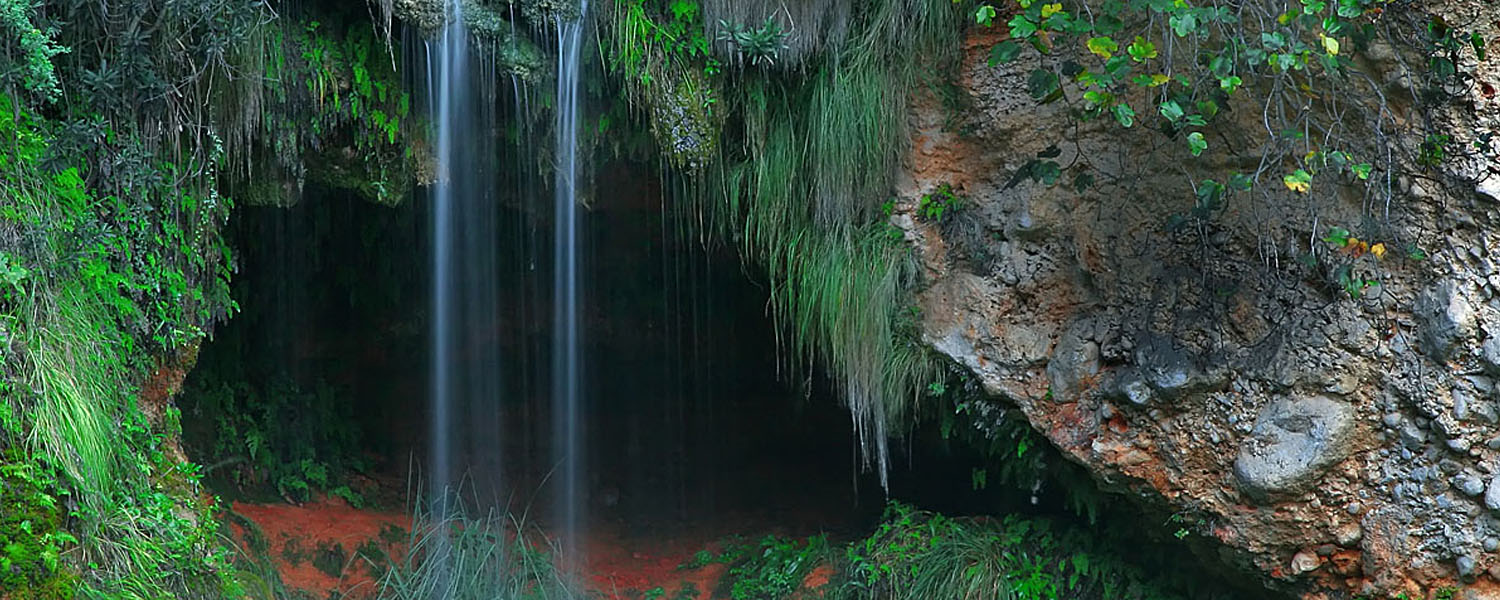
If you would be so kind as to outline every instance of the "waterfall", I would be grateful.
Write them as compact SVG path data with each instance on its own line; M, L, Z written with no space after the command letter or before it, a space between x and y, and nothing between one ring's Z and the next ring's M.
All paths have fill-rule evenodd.
M580 337L579 232L581 215L578 208L579 67L588 0L581 0L577 19L566 21L558 17L558 68L555 117L556 150L555 193L553 376L554 462L558 468L556 502L559 535L568 549L575 549L580 533L580 512L584 503L583 474L585 469L581 406L582 365L580 359Z
M499 501L501 456L499 317L497 262L499 233L494 182L498 141L492 133L495 116L490 97L495 78L474 65L485 62L473 53L460 2L449 2L445 28L436 44L428 44L429 103L435 128L435 151L439 172L432 193L432 291L431 452L427 484L434 500L434 515L441 517L446 511L445 499L455 492L461 476L466 496Z

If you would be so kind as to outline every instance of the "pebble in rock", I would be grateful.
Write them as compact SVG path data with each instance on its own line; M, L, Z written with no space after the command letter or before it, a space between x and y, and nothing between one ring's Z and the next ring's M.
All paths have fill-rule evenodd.
M1340 526L1335 532L1335 538L1338 544L1345 547L1352 547L1359 542L1362 537L1362 528L1356 523L1351 522Z
M1290 565L1293 572L1299 574L1306 573L1317 569L1321 564L1321 560L1315 553L1304 551L1300 551L1293 558Z
M1500 549L1500 538L1494 537L1488 537L1483 542L1483 547L1486 552L1494 552L1498 549Z
M1484 497L1485 507L1492 511L1500 511L1500 477L1495 477L1489 484Z
M1459 575L1463 577L1470 577L1476 574L1477 568L1477 563L1472 557L1466 556L1462 556L1457 559L1456 564Z
M1477 474L1465 473L1453 478L1453 486L1467 496L1478 496L1485 492L1485 484Z

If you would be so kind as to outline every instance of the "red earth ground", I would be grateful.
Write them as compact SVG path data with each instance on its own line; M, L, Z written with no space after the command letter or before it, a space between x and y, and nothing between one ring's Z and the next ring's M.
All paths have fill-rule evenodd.
M233 503L230 509L256 525L268 543L270 555L286 588L307 591L313 598L371 599L378 590L373 572L354 552L367 543L376 545L391 556L400 557L400 541L406 539L411 518L400 513L356 509L338 498L322 498L302 505ZM584 582L590 597L612 600L639 600L646 597L678 598L686 588L699 590L698 599L714 598L728 567L718 563L697 569L677 569L701 550L718 551L719 541L734 533L745 534L748 540L768 533L797 534L761 524L759 528L742 517L725 519L726 525L676 528L669 533L631 534L623 523L595 525L588 535ZM340 576L331 576L315 566L312 557L321 550L341 546L345 560ZM827 584L833 570L825 565L814 570L807 578L803 589L814 590ZM243 538L243 528L235 527L235 532Z

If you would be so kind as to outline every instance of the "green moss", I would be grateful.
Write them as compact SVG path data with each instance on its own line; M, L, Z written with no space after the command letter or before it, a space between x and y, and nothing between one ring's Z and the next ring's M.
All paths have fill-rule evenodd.
M63 553L77 546L77 539L64 530L63 507L65 490L59 489L55 481L19 451L13 449L0 458L0 587L6 598L14 600L68 600L76 595L79 578L74 567L63 560Z

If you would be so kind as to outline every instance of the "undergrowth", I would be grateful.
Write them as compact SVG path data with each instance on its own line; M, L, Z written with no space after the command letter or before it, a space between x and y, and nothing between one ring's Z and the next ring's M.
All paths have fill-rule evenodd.
M8 598L230 598L242 595L220 538L212 501L203 501L197 466L185 462L175 444L181 415L141 389L157 358L187 355L214 322L235 309L228 295L229 250L219 233L232 203L215 192L217 150L213 136L190 124L177 101L195 96L204 46L217 44L257 8L225 2L172 3L167 12L184 20L154 25L135 20L139 30L127 36L80 6L4 6L7 27L23 20L70 52L15 55L10 45L0 55L0 71L11 74L20 60L35 77L4 78L0 99L0 383L0 436L6 501L0 541L7 562L1 594ZM53 82L66 93L56 96L38 80L45 59L57 62ZM124 59L77 68L102 55ZM151 46L151 35L164 35L173 46Z
M895 502L889 503L881 524L869 536L845 545L830 545L823 535L800 540L770 536L753 545L730 539L719 553L704 551L679 568L698 568L715 562L731 565L718 593L737 600L769 600L810 597L838 600L998 599L1003 600L1114 599L1158 600L1217 597L1213 593L1190 589L1191 582L1185 574L1148 575L1140 567L1118 558L1117 550L1106 549L1095 531L1040 518L1013 516L1001 518L952 518ZM820 587L808 588L810 573L821 564L834 569L831 579Z

